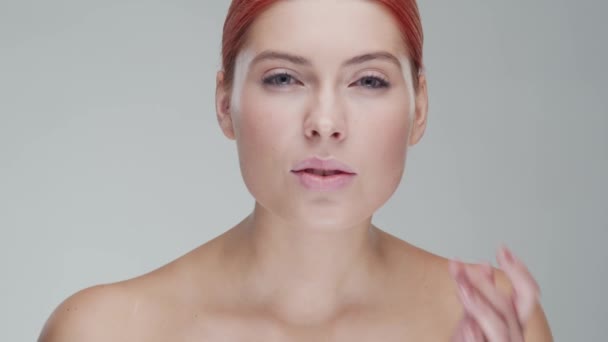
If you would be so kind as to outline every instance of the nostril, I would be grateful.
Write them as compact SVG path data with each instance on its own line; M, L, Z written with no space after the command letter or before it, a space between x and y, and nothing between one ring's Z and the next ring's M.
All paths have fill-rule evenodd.
M321 135L317 132L319 131L317 131L313 129L314 130L310 130L308 135L313 137Z
M309 137L316 137L327 136L332 138L341 139L343 138L343 134L338 130L339 131L335 131L330 134L328 132L324 134L322 134L319 130L315 129L311 129L309 130L308 130L306 135Z

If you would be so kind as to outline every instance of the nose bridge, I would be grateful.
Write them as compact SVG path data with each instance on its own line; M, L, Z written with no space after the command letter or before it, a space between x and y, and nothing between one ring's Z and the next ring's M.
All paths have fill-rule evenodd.
M339 93L333 87L328 86L324 87L320 87L315 96L306 120L305 133L310 138L319 137L323 139L333 138L340 140L344 139L346 132L346 116L344 110L343 99L341 99Z

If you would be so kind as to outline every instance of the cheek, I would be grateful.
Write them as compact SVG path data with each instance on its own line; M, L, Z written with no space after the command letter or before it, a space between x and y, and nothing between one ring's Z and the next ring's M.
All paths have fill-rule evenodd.
M357 137L357 143L361 143L367 145L368 149L372 149L373 157L378 158L386 159L384 163L380 164L374 164L379 166L399 163L404 159L407 148L408 137L411 123L406 109L409 105L409 101L405 99L394 98L390 99L376 100L373 104L357 103L358 113L355 117L359 118L357 124L360 127L359 134L365 134L361 137Z
M407 151L407 143L409 122L404 115L403 119L395 120L389 120L382 125L375 128L375 132L381 132L381 134L376 134L374 141L373 147L375 151L373 155L374 161L374 168L376 172L380 172L386 176L400 177L405 163Z
M278 96L273 97L254 89L244 92L241 99L240 108L237 118L237 142L241 164L244 175L259 178L270 177L277 172L288 167L284 162L293 156L287 154L294 152L287 150L292 146L298 132L294 123L297 119L299 111L296 99Z
M405 109L409 105L403 99L393 101L384 101L380 104L359 115L362 119L357 123L360 136L355 139L356 143L367 159L366 163L370 177L370 183L374 183L373 186L385 188L390 192L400 181L404 169L407 151L407 144L411 122Z
M298 106L295 100L288 97L273 97L263 93L259 90L248 91L243 95L241 103L241 109L238 119L239 133L246 144L261 147L280 144L286 139L290 129L293 129L294 121L297 120Z

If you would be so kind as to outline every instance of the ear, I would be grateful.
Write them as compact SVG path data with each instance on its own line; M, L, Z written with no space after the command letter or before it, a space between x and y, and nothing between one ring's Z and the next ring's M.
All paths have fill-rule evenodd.
M414 117L412 121L412 126L408 144L412 146L418 143L422 137L425 131L427 125L428 107L428 96L426 76L423 74L419 75L419 80L418 87L415 98L415 110Z
M230 96L229 92L226 88L224 79L225 75L224 71L218 71L216 78L216 113L218 122L224 134L227 138L231 140L235 140L235 135L230 105Z

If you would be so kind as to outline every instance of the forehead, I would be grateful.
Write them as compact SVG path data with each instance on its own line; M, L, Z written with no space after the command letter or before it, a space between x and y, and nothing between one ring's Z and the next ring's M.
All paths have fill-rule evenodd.
M269 49L280 50L309 57L313 59L325 57L329 58L344 59L362 53L373 51L386 51L400 57L407 55L402 37L396 22L391 14L384 6L370 0L283 0L278 1L261 14L254 22L249 31L246 48L258 52Z

